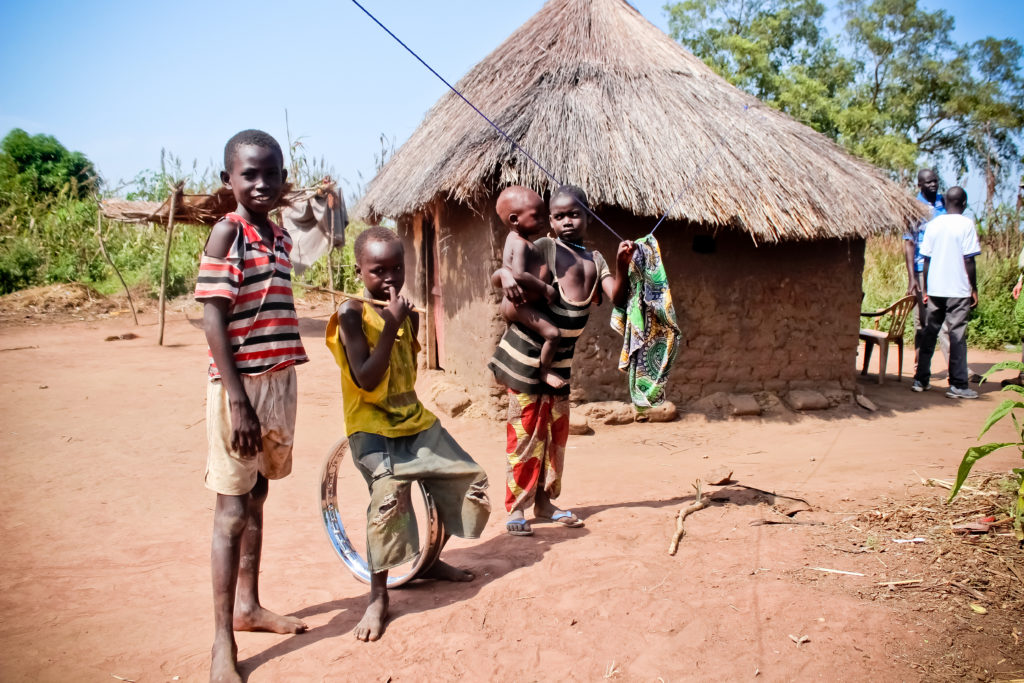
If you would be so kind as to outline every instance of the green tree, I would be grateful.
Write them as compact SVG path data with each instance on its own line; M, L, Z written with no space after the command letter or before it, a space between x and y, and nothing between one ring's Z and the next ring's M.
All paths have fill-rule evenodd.
M1001 182L1013 177L1020 163L1020 139L1024 113L1024 81L1021 76L1022 47L1014 40L989 38L964 46L952 39L954 20L944 11L929 12L918 7L918 0L839 0L845 23L839 43L827 35L823 27L824 5L818 0L685 0L666 5L672 35L729 81L837 141L856 154L888 170L898 179L910 185L920 162L951 161L961 176L974 169L983 173L987 179L989 207Z
M19 193L32 200L51 198L63 193L76 198L83 198L95 190L99 180L91 162L82 153L69 151L52 136L41 134L31 136L23 130L15 128L0 143L0 203L11 204Z
M1022 74L1022 46L1013 39L999 40L989 37L974 43L970 48L975 73L971 89L963 104L966 121L962 147L954 152L963 167L973 166L983 171L986 182L986 213L993 211L993 200L1002 181L1015 179L1014 170L1021 159L1019 142L1024 121L1024 78Z
M838 133L835 122L843 101L843 94L855 75L855 63L841 55L835 43L828 38L823 27L825 7L820 0L686 0L666 5L671 34L724 78L769 104L824 133L836 137Z

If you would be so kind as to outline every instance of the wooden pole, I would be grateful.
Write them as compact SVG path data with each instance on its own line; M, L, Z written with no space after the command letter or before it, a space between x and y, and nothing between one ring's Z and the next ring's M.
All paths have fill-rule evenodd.
M333 260L333 255L335 240L335 226L333 205L333 197L330 193L327 198L328 219L330 223L330 240L327 255L327 262L329 275L328 280L328 289L330 290L332 299L332 306L337 307L337 299L335 293L335 286L334 282L335 272Z
M170 200L163 266L161 280L159 303L159 323L158 344L162 346L164 336L165 318L166 290L169 267L169 261L173 235L174 223L174 218L178 196L181 192L183 185L180 183L172 188L172 195Z
M134 305L130 290L118 269L107 252L102 236L102 212L98 206L97 215L97 224L96 233L101 252L108 263L112 268L122 285L127 295L128 301L135 325L138 326L137 314Z

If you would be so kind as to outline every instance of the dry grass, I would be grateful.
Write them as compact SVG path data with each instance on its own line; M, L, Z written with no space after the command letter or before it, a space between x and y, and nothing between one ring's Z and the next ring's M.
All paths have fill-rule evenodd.
M854 558L875 557L867 566L884 567L885 581L873 581L869 587L834 583L865 600L881 601L905 615L906 619L923 627L923 641L903 644L902 657L928 681L997 680L1024 678L1024 551L1013 537L1007 521L993 526L988 534L960 535L952 527L989 516L1004 521L1012 498L1003 476L980 475L969 478L967 488L949 506L945 502L947 489L915 487L903 497L845 518L822 531L823 545L848 566L857 562ZM893 539L923 538L924 542L896 544Z
M659 217L688 184L693 183L668 218L744 230L758 242L860 236L901 229L922 216L921 207L907 191L888 180L880 170L846 153L832 141L730 85L622 0L551 0L455 86L560 180L584 187L595 207L617 206L638 216ZM377 175L355 212L359 216L400 218L422 209L438 198L479 206L499 188L520 183L542 191L555 185L452 92L447 94L432 108L419 128Z
M0 322L7 324L33 324L59 322L70 320L88 320L124 315L131 320L126 298L122 295L104 296L86 285L77 283L62 283L26 289L0 296ZM136 300L145 300L143 291L135 291ZM145 304L137 307L140 312L145 308Z

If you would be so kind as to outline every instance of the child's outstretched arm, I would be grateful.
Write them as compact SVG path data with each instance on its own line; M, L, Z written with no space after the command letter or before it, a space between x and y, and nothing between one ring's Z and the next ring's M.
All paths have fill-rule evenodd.
M261 425L248 397L235 363L228 331L229 313L232 303L228 298L212 297L204 300L204 330L211 353L228 396L232 429L230 445L243 457L255 457L262 448ZM220 259L226 258L239 228L233 221L222 220L214 226L204 251L208 256Z
M612 301L614 306L621 308L625 307L628 297L628 268L633 255L636 250L636 246L631 240L624 240L619 244L616 255L616 265L614 278L605 277L602 283L602 288L606 297Z
M405 296L398 295L394 288L389 288L389 305L380 312L385 324L375 347L371 351L362 328L362 308L365 304L351 300L344 302L339 309L339 332L354 380L358 386L365 390L370 390L378 386L384 378L389 366L391 350L403 322L412 312L412 305Z

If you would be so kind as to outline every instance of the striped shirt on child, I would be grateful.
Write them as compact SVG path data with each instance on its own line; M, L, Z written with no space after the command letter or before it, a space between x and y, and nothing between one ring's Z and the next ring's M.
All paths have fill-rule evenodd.
M300 338L290 279L291 264L289 256L292 246L291 238L286 231L271 222L274 238L274 248L270 251L263 243L259 231L238 214L229 213L224 218L240 225L241 229L225 259L202 255L195 293L196 300L201 302L213 298L225 298L231 302L227 327L236 366L241 374L258 375L309 361ZM218 379L220 375L211 353L209 368L209 379Z

